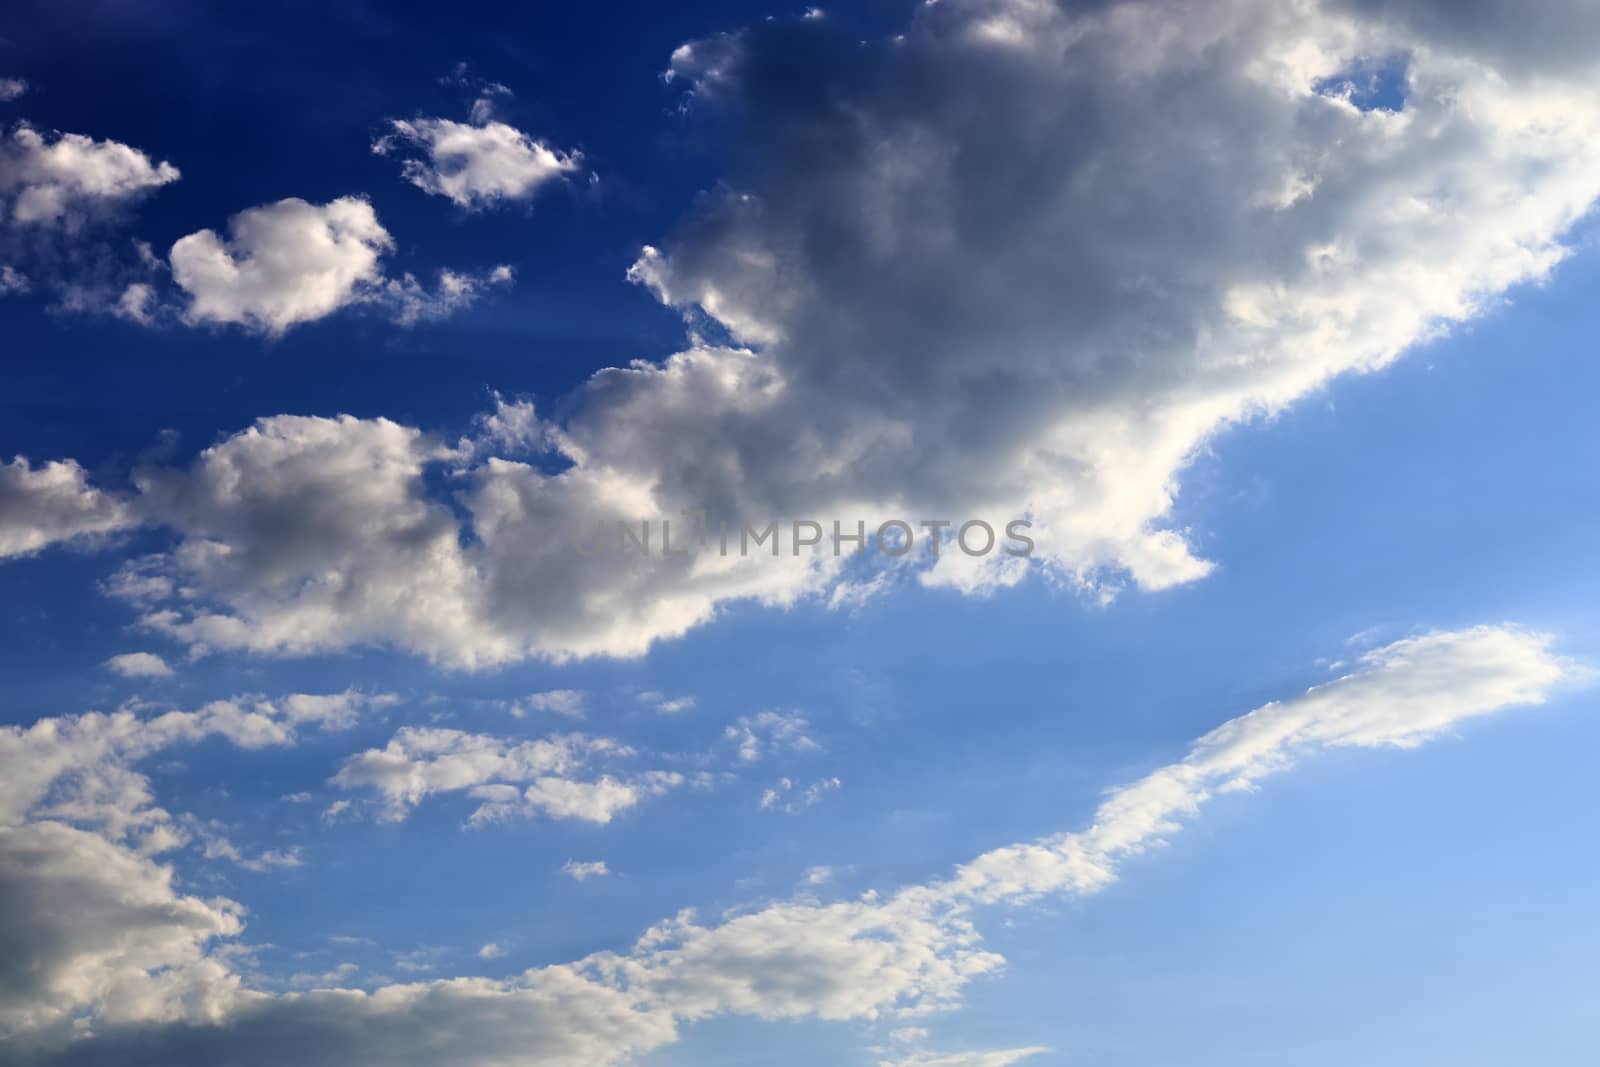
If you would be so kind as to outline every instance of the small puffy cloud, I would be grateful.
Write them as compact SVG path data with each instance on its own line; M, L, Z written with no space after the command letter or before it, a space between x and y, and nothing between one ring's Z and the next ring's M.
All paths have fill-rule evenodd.
M507 950L502 946L495 942L491 942L482 946L479 950L477 954L481 959L488 960L498 959L503 957L507 954Z
M383 258L395 245L367 199L349 195L319 206L293 197L248 209L229 219L227 240L207 228L176 241L169 255L172 278L188 299L181 317L190 324L213 323L235 324L276 336L295 325L320 319L352 304L378 306L403 327L442 319L473 305L489 290L513 284L515 271L505 264L482 271L439 270L434 284L425 284L409 271L393 278L384 271ZM161 310L150 283L130 284L110 309L113 314L148 326Z
M399 702L399 697L389 693L370 694L351 688L339 693L325 694L293 694L282 698L279 704L283 718L293 726L314 725L326 731L344 730L354 727L363 713L390 707Z
M29 278L10 264L0 265L0 296L15 294L27 293L31 288L31 282Z
M152 285L145 282L129 283L110 310L113 315L141 325L150 325L154 320L156 309L156 294Z
M633 755L629 749L609 739L572 734L521 742L445 728L403 727L383 749L372 749L347 759L331 782L344 790L374 790L383 801L383 817L390 821L402 821L414 806L433 794L464 792L479 803L467 822L474 827L510 818L536 816L604 823L650 796L658 796L684 782L677 772L650 771L622 778L607 774L580 778L596 761Z
M174 673L171 667L158 655L146 652L135 652L116 655L104 662L106 667L126 678L162 678L171 677Z
M608 865L605 861L577 861L569 860L562 866L562 873L577 882L582 882L594 878L607 876L610 872Z
M25 95L28 89L28 84L24 79L10 77L0 78L0 102L10 102L16 100Z
M89 485L85 470L72 460L52 461L34 466L24 457L16 457L10 464L0 464L0 558L30 555L52 544L125 529L137 524L127 503L122 498Z
M295 324L318 319L365 297L383 281L379 258L394 244L368 201L359 197L343 197L319 206L295 197L248 209L230 219L226 241L209 228L186 236L174 243L169 256L174 280L190 298L186 316L190 321L240 324L278 335Z
M114 141L103 141L72 133L44 134L23 122L6 134L0 133L0 207L13 223L36 226L76 225L94 208L112 205L179 179L179 169L166 162L156 163L142 151Z
M403 160L402 172L407 181L431 194L444 196L467 210L483 210L509 200L527 200L543 185L579 168L578 154L559 151L513 127L491 119L474 125L436 117L391 121L391 133L374 142L373 150L382 155L411 151L419 155Z
M605 774L594 780L580 780L551 776L540 777L519 792L516 787L505 785L485 785L472 790L471 795L482 802L468 822L476 826L512 818L529 818L541 815L556 819L567 819L604 824L650 797L658 797L684 784L684 776L676 772L656 770L621 779Z

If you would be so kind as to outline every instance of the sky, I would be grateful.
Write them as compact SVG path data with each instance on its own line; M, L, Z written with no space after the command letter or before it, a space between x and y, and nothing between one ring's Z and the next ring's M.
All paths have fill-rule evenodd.
M1596 1034L1595 700L1600 369L1592 361L1600 284L1600 18L1590 4L1347 0L945 0L814 9L734 5L279 5L208 12L165 2L22 3L0 18L0 1065L556 1067L855 1064L878 1067L1592 1063ZM688 553L630 552L618 533L667 524ZM725 556L695 523L778 535ZM993 549L970 552L965 523L997 531ZM871 532L896 520L913 530L909 550ZM869 542L834 551L832 524Z

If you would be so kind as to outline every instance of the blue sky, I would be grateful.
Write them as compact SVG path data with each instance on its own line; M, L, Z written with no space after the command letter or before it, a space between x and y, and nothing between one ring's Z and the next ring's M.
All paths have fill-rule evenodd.
M1591 751L1600 431L1592 417L1600 115L1591 97L1596 19L1575 2L1512 34L1499 5L1321 3L1267 19L1257 4L945 2L819 12L727 5L527 10L298 7L203 16L168 5L20 6L0 23L3 102L0 450L0 495L0 945L0 1063L870 1064L875 1066L1590 1062L1595 1043ZM738 520L1030 517L1040 552L1020 566L999 558L742 559L730 567L576 556L565 530L594 516L652 520L700 508ZM1344 88L1378 65L1383 99Z

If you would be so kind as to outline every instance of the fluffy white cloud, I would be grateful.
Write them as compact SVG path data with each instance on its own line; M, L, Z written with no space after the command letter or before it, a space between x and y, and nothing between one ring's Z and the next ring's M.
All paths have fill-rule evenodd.
M158 655L146 652L135 652L116 655L106 661L105 666L124 677L131 678L163 678L172 676L173 672L170 666Z
M254 871L299 864L298 850L279 849L248 856L227 840L219 825L172 815L155 804L148 779L134 768L135 762L172 746L220 736L245 749L290 744L301 716L290 705L328 701L354 705L382 701L352 692L328 697L307 696L215 702L195 711L89 713L0 728L0 946L0 1038L12 1031L66 1032L71 1019L87 1008L102 1022L175 1020L216 1021L235 1006L241 982L212 943L240 932L242 908L227 899L201 899L178 891L171 869L150 857L195 840L205 857L226 859Z
M169 255L173 279L186 295L185 321L236 324L276 335L297 324L317 320L353 304L376 304L403 326L444 318L474 304L488 289L512 284L513 269L504 265L479 273L442 269L433 288L425 287L412 273L387 277L381 261L395 244L367 199L349 195L318 206L294 197L248 209L230 218L226 241L209 228L178 239ZM151 288L139 283L125 290L115 312L144 324L153 320Z
M430 194L444 196L467 210L482 210L508 200L529 200L540 187L579 168L579 155L559 151L511 126L489 118L486 107L476 113L485 121L468 124L440 118L424 118L391 121L391 133L373 143L373 150L382 155L410 151L420 155L402 162L402 172L407 181Z
M16 457L11 463L0 465L0 559L32 554L51 544L113 532L136 524L124 499L89 485L86 473L74 460L53 461L34 466L24 457Z
M297 323L319 319L365 296L381 280L380 257L394 244L368 201L358 197L342 197L322 206L292 198L244 210L230 220L227 240L207 228L175 241L169 256L174 280L190 297L186 314L191 321L241 324L278 334Z
M0 1016L25 1032L12 1040L39 1064L117 1062L125 1067L190 1062L327 1067L356 1061L408 1066L435 1063L442 1047L463 1067L612 1065L675 1040L679 1024L732 1013L762 1018L873 1019L952 1007L973 979L997 972L1005 961L983 947L973 920L983 905L1023 902L1048 893L1092 894L1114 881L1120 860L1161 843L1217 792L1244 789L1318 751L1349 746L1414 746L1473 719L1545 700L1553 688L1581 673L1551 653L1548 638L1506 626L1411 637L1368 653L1347 675L1230 721L1198 740L1184 757L1109 795L1084 830L986 853L943 880L829 904L810 898L774 904L706 926L685 912L648 930L630 950L527 971L505 982L471 978L273 995L244 988L212 941L238 930L237 914L225 907L174 895L164 869L91 835L53 824L27 826L0 836L0 939L28 950L0 961ZM1039 1050L1021 1048L940 1058L925 1053L902 1063L998 1067ZM82 902L83 928L57 930L38 915L61 897ZM48 1025L74 1009L92 1026L74 1042ZM68 724L69 732L106 733L111 719ZM0 766L28 770L34 761L0 749ZM131 888L110 897L101 870ZM203 727L187 719L177 736ZM57 728L33 728L49 741Z
M602 370L545 423L517 404L518 441L487 433L457 446L382 420L270 418L205 452L190 470L151 473L149 513L181 536L166 573L194 595L148 612L145 623L196 646L284 653L388 643L464 668L539 656L636 655L743 600L778 606L876 587L829 555L749 559L704 552L670 558L578 553L573 531L644 519L733 521L1032 517L1037 559L919 552L904 565L929 583L981 594L1041 569L1098 597L1196 580L1211 568L1166 521L1188 461L1218 429L1284 408L1341 374L1371 370L1491 305L1512 286L1545 276L1565 255L1561 236L1600 196L1600 101L1592 91L1600 51L1571 48L1600 28L1578 5L1501 41L1487 15L1445 20L1431 2L1185 3L1167 0L1067 6L1019 0L952 0L919 7L903 38L864 44L839 39L826 18L772 24L682 47L672 66L697 111L725 116L746 148L738 170L632 273L697 324L712 318L750 349L699 342L665 361ZM1383 109L1339 86L1386 64L1404 92L1398 109ZM235 286L221 286L219 316L242 314ZM364 244L342 278L375 269ZM449 469L448 492L424 476L431 465ZM773 78L797 80L792 92L758 92Z
M397 822L426 797L437 793L464 792L481 803L469 818L469 825L479 825L515 816L545 815L554 818L606 823L619 813L684 782L680 774L652 770L622 780L607 774L587 780L575 777L600 759L629 757L633 751L612 740L575 734L519 742L452 729L405 727L382 749L372 749L349 758L331 781L346 790L372 789L384 799L384 818Z
M274 700L256 697L214 701L194 711L172 710L146 715L130 710L41 719L28 727L0 726L0 824L14 824L29 818L56 818L99 827L119 839L170 821L167 813L152 806L146 779L131 768L133 763L167 747L220 737L241 748L252 749L293 744L304 725L336 730L361 711L388 706L396 698L351 691L329 695L293 695Z
M16 100L25 95L28 89L27 81L17 78L7 77L0 79L0 102L8 102Z
M122 143L71 133L43 134L24 122L0 137L0 211L17 224L34 226L79 224L94 209L115 204L179 179L179 169L166 162L155 163L145 153ZM22 85L7 79L4 85Z
M0 945L0 1033L48 1027L87 1005L106 1020L218 1019L237 982L222 964L205 957L208 941L240 932L239 908L225 901L205 901L176 892L170 869L95 834L47 820L18 826L0 825Z
M482 456L483 439L452 444L389 421L278 416L205 450L188 470L146 468L136 476L143 511L181 532L184 541L173 553L137 562L112 587L137 589L147 626L198 648L300 653L357 643L389 643L455 666L476 667L540 655L555 659L600 653L638 654L661 635L682 633L731 595L789 604L820 565L813 558L629 558L575 549L575 519L617 518L648 506L648 495L600 470L552 480L530 464ZM428 491L427 473L453 469L474 522L470 543L451 504ZM485 432L529 431L523 417L498 414L485 421Z

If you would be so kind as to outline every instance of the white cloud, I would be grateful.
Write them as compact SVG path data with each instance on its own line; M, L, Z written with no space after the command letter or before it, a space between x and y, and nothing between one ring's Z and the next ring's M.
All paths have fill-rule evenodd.
M586 694L581 691L569 689L556 689L533 694L514 703L512 707L512 714L520 718L524 716L528 711L552 713L575 719L585 718Z
M135 525L129 506L122 498L89 485L85 470L72 460L53 461L34 466L24 457L16 457L10 464L0 464L0 559L33 554L52 544L113 532Z
M204 856L259 871L300 864L299 849L291 848L246 855L226 839L219 824L173 815L154 803L148 780L133 765L163 749L220 736L245 749L290 744L297 738L284 703L253 698L211 703L196 711L89 713L0 728L0 944L0 1037L13 1030L54 1030L86 1007L107 1024L185 1019L215 1022L233 1004L241 985L214 941L239 933L243 908L226 899L204 900L178 891L172 869L150 858L196 840Z
M28 89L27 81L19 78L6 77L0 79L0 102L11 102L25 95Z
M304 861L303 849L298 846L285 849L267 849L252 855L246 854L228 838L225 827L220 822L188 819L184 823L185 829L191 830L198 840L202 856L207 859L225 859L248 871L261 873L277 869L302 867Z
M205 901L175 891L171 870L95 834L51 820L20 825L0 825L0 938L8 948L0 956L0 1031L39 1029L66 1019L76 1009L91 1005L109 1024L120 1020L219 1019L239 982L205 952L213 939L237 934L242 927L237 906L225 901Z
M808 869L805 873L803 879L804 883L811 886L821 886L833 880L834 872L830 866L820 865Z
M837 777L820 779L805 787L800 787L793 779L785 777L780 779L774 786L764 790L758 805L763 810L793 814L814 806L828 793L842 788L842 781Z
M735 723L725 727L724 736L736 745L740 761L755 762L766 756L785 751L809 752L820 750L820 746L807 733L810 724L802 714L773 709L768 709L751 715L741 716Z
M1483 627L1403 639L1363 655L1352 672L1289 700L1267 704L1200 737L1184 758L1112 793L1098 808L1090 829L990 852L963 866L951 880L935 889L944 899L983 902L1021 899L1058 891L1094 892L1115 880L1118 862L1162 843L1218 794L1252 790L1262 779L1292 768L1298 759L1322 750L1353 747L1413 748L1465 722L1509 708L1542 703L1553 686L1581 673L1549 653L1550 637L1507 627Z
M606 861L579 861L569 860L562 866L562 873L566 875L575 881L582 882L593 878L604 877L610 874L610 870Z
M9 264L0 265L0 296L27 293L31 288L31 280L24 274Z
M422 158L406 158L401 171L408 182L431 194L444 196L467 210L483 210L507 200L528 200L540 187L578 169L579 155L555 149L504 123L490 119L486 103L475 109L475 117L484 120L473 125L435 117L391 121L392 132L374 143L373 150L382 155L412 151Z
M919 1053L906 1058L879 1061L879 1067L1009 1067L1026 1059L1052 1051L1048 1047L1032 1046L1022 1048L942 1054L936 1053Z
M666 715L673 715L692 709L696 706L696 699L691 696L668 697L662 693L654 690L641 692L637 696L638 701L649 706L658 713Z
M544 816L606 824L618 813L684 782L680 774L652 771L620 779L607 774L592 778L577 778L599 759L631 757L632 751L612 740L575 734L519 742L451 729L405 727L382 749L372 749L347 759L331 782L345 790L372 789L384 800L383 817L397 822L426 797L440 793L465 792L479 803L468 824L479 825L514 817Z
M1482 716L1544 701L1555 686L1585 674L1552 654L1547 638L1506 626L1409 637L1369 653L1347 675L1229 721L1198 740L1182 758L1109 795L1082 830L983 854L947 879L831 904L804 898L703 925L687 912L652 927L626 953L603 952L569 964L536 968L504 981L470 978L382 985L370 992L321 988L279 996L246 988L227 964L226 946L206 947L239 931L237 911L174 893L169 870L95 835L52 822L21 825L0 817L0 941L21 948L0 958L0 1019L27 1032L12 1037L39 1064L113 1061L126 1066L225 1060L246 1067L381 1062L403 1067L435 1062L440 1046L465 1067L521 1062L589 1067L620 1064L674 1040L681 1025L732 1013L759 1018L840 1020L909 1017L956 1005L970 981L999 971L1005 961L984 947L972 919L980 905L1024 902L1048 893L1093 894L1115 880L1119 863L1168 839L1217 792L1246 788L1322 750L1354 746L1412 747ZM32 773L40 761L6 743L29 737L49 748L62 737L100 737L157 728L127 715L0 732L0 768ZM1020 1048L954 1056L915 1055L901 1064L998 1067L1039 1050ZM218 712L209 726L187 719L160 729L177 737L235 720ZM70 1013L93 1020L75 1040L50 1026Z
M0 726L0 825L30 818L58 818L98 826L117 838L143 833L155 824L168 822L169 814L151 807L147 780L130 765L164 748L218 736L245 750L294 744L303 724L329 725L327 718L309 717L295 711L305 700L318 704L329 700L353 708L382 707L393 699L387 695L370 696L351 691L336 697L290 696L274 700L254 696L214 701L194 711L173 710L144 715L131 710L42 719L27 728Z
M509 265L501 265L476 275L444 268L439 271L437 284L433 290L427 290L409 273L388 281L383 286L382 297L393 309L395 321L404 326L445 318L473 305L491 288L512 284L515 272Z
M174 673L169 665L158 655L146 652L135 652L116 655L106 661L105 666L124 677L131 678L160 678L171 677Z
M343 197L319 206L294 197L245 210L230 219L227 240L207 228L175 241L169 256L174 280L190 297L186 315L190 321L241 324L277 335L298 323L316 320L365 297L381 282L380 258L394 243L367 200L357 197Z
M487 960L502 958L507 954L506 949L497 943L491 942L482 946L479 950L477 954L480 958Z
M179 179L179 170L167 162L154 163L145 153L124 144L71 133L43 134L24 122L6 134L0 133L0 209L16 224L33 226L78 225L94 210L119 203ZM7 80L4 85L20 84Z

